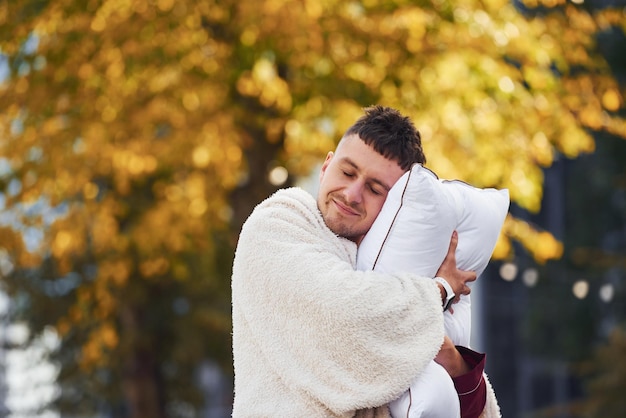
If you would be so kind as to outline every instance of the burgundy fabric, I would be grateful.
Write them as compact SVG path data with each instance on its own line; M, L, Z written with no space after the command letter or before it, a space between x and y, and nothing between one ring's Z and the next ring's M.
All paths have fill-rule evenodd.
M486 384L483 376L486 359L486 355L474 351L468 348L460 346L455 346L461 354L463 358L470 368L469 372L452 379L457 392L459 396L461 411L461 418L478 418L483 411L486 403Z

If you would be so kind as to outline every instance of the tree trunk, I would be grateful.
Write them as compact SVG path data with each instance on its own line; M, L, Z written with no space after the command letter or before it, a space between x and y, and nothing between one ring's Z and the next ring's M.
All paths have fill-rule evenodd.
M127 357L123 364L123 393L126 401L128 418L166 418L162 384L159 369L154 351L157 347L146 343L142 335L139 316L135 310L126 309L122 317L122 321L125 335L129 336L130 343L127 347Z

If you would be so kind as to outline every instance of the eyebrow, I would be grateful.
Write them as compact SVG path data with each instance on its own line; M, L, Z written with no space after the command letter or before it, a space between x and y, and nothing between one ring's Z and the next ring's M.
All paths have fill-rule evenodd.
M371 176L368 180L379 185L383 188L388 192L390 191L391 187L386 184L382 181L376 178L372 177ZM340 162L342 162L346 163L351 166L358 171L361 171L358 165L348 157L344 157L340 159Z

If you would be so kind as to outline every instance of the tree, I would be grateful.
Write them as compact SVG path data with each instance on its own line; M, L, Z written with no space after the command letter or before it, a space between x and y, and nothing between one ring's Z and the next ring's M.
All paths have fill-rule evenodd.
M121 0L1 0L0 5L0 45L8 72L0 89L0 181L5 208L10 217L0 236L3 257L15 267L5 280L9 293L27 295L28 308L21 311L36 332L51 324L61 336L62 380L74 390L63 392L59 402L83 399L85 416L100 402L120 402L129 417L176 415L176 404L197 404L199 395L191 390L190 370L206 355L229 365L229 268L238 229L257 202L298 175L306 174L360 113L361 106L377 103L393 106L412 116L421 130L430 167L443 178L461 178L478 186L508 187L514 203L536 212L542 196L542 170L560 155L572 158L595 147L587 128L602 129L626 137L625 121L617 115L623 97L590 36L605 27L623 25L623 13L612 9L595 15L569 4L563 14L541 18L525 16L504 0L449 2L299 0L225 1ZM511 255L511 240L518 240L541 262L561 255L561 245L549 234L511 217L496 253L499 258ZM266 174L275 167L286 167L291 176L284 183L271 181Z
M621 360L626 352L626 337L623 329L616 328L611 334L607 343L597 348L591 361L582 367L583 372L590 376L588 382L589 398L581 404L581 417L592 417L599 416L616 418L624 415L626 411L626 403L618 388L623 387L626 382L626 370Z

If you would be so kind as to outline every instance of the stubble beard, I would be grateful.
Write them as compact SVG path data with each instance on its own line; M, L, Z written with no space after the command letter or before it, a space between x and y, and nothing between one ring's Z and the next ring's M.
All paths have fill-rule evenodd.
M352 205L348 204L339 198L329 195L320 206L320 211L325 222L329 229L338 236L352 240L354 240L366 233L353 222L350 222L349 217L345 216L338 212L334 206L335 204L332 200L337 200L344 205L352 208L359 212L359 210Z

